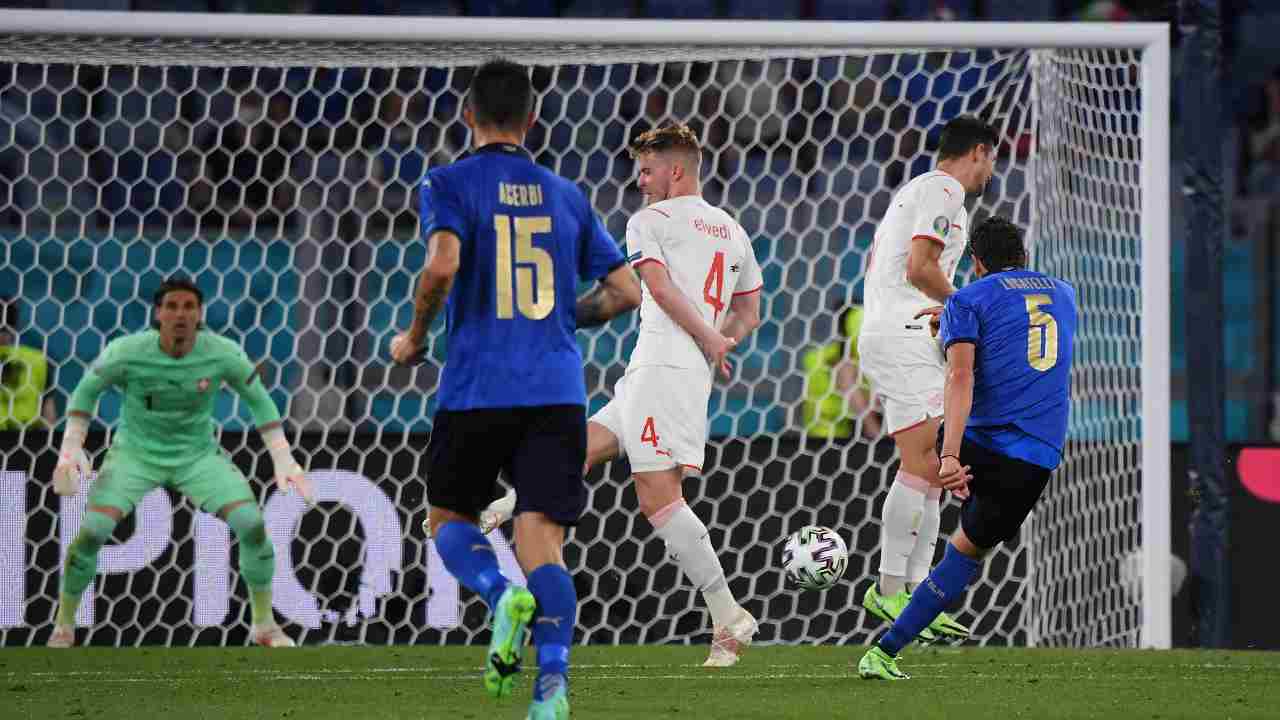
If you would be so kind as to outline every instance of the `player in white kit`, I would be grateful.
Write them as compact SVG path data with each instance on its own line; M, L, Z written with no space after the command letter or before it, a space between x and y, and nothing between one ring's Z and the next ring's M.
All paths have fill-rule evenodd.
M939 458L935 447L943 409L945 366L942 350L930 331L930 321L954 292L953 277L967 243L970 219L964 204L966 193L981 193L993 174L997 131L974 116L962 116L951 120L942 128L936 169L914 178L896 192L875 236L866 271L864 320L859 337L861 366L884 405L884 428L893 436L902 461L881 512L881 558L879 582L868 589L862 603L872 614L892 623L906 606L914 587L925 580L931 568L940 522ZM970 631L943 612L920 637L934 640L938 635L965 638Z
M630 461L641 511L666 543L671 556L701 592L711 614L715 631L706 667L733 666L756 632L757 622L733 597L706 527L683 499L681 485L685 472L701 472L708 432L708 404L715 369L730 376L725 355L759 325L762 274L747 234L731 216L702 199L699 173L701 154L697 136L684 125L654 129L639 136L629 149L638 166L638 185L648 205L629 220L627 230L627 258L643 279L640 335L623 378L615 386L613 400L588 420L588 468L625 453Z
M628 148L638 167L638 185L647 203L627 224L627 255L643 282L639 335L624 377L615 384L613 400L588 420L587 469L625 454L629 457L641 511L667 545L671 557L701 592L711 614L715 633L705 667L733 666L756 632L757 622L733 597L706 527L682 498L683 475L701 472L708 433L708 406L715 369L729 377L726 354L759 325L762 274L747 234L729 214L703 201L699 176L701 150L695 133L684 125L672 125L642 133ZM482 526L505 522L504 499L499 499L482 514Z

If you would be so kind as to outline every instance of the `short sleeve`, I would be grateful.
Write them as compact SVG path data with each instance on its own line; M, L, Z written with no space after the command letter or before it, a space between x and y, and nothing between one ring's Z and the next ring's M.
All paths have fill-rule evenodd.
M961 342L976 343L979 337L980 325L976 309L971 305L969 298L960 293L956 293L951 296L946 303L941 317L939 334L944 350L953 344Z
M611 236L601 220L588 205L586 209L586 219L584 227L588 237L583 245L584 251L580 260L579 274L582 280L594 280L604 276L623 264L625 260L615 239Z
M455 188L451 187L448 176L438 171L432 171L427 174L420 187L420 220L423 240L429 239L433 233L443 230L451 231L461 239L467 238L465 217L461 200Z
M963 232L963 227L956 222L964 203L964 192L959 183L948 177L941 177L925 181L918 192L915 220L912 227L912 239L922 237L946 244L952 232Z
M760 291L763 286L762 271L756 257L751 242L743 235L743 241L745 251L740 274L733 293L735 297Z
M665 222L665 218L660 210L647 208L630 217L626 232L627 254L626 261L636 268L647 262L657 262L665 266L668 264L662 250L658 239L661 231L660 223Z

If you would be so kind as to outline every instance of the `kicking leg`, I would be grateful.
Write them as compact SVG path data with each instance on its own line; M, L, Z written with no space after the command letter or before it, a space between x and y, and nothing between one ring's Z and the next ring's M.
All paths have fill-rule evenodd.
M976 576L986 550L975 545L967 536L962 528L958 528L947 547L943 560L933 570L923 583L921 591L913 593L908 603L891 627L863 657L859 664L859 674L866 679L905 679L909 677L897 669L896 658L900 651L936 619L948 605L960 598Z

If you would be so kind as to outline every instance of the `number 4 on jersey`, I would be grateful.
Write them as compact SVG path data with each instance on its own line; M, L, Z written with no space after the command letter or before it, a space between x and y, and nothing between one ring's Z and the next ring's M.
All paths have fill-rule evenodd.
M653 416L647 417L643 426L640 438L642 443L648 443L657 448L660 439L656 432Z
M704 301L715 309L713 323L718 321L718 316L724 309L725 305L723 301L724 271L724 252L717 251L705 280L704 287ZM711 293L714 285L714 295Z

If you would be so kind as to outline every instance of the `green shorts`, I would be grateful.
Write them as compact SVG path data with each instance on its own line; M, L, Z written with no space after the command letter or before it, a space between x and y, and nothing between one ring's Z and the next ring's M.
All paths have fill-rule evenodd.
M143 460L135 454L113 448L108 453L89 492L88 504L117 508L127 515L145 495L157 488L166 487L181 493L192 500L199 509L207 513L214 514L231 503L257 501L245 477L224 453L217 450L179 468L166 468Z

